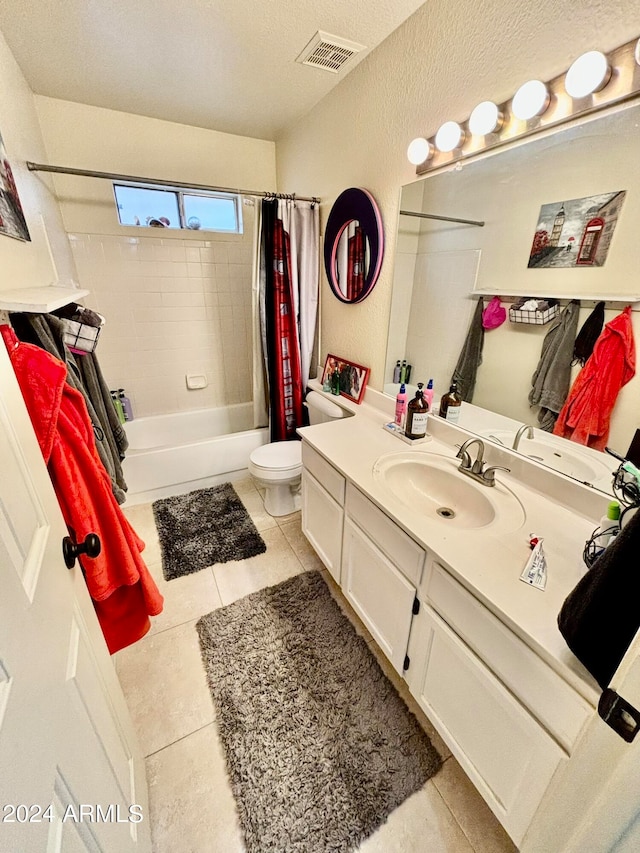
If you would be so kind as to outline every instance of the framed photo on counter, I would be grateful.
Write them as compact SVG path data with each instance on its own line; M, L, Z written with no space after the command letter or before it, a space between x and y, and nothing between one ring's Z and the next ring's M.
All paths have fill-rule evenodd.
M359 365L337 356L329 354L326 360L322 378L323 390L344 396L358 404L362 402L370 372L369 368Z

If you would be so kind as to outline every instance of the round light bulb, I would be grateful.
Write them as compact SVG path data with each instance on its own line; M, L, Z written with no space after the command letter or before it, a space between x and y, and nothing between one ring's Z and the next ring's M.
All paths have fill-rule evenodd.
M527 120L543 113L549 104L549 94L545 84L537 80L531 80L521 86L514 95L511 106L513 114L519 119L523 120Z
M570 67L565 76L565 89L571 98L581 98L600 90L605 86L611 75L611 69L605 55L598 51L589 51L576 59Z
M433 147L429 141L424 138L415 138L409 145L407 151L407 157L410 163L417 165L421 164L431 157L433 152Z
M436 134L435 141L436 148L442 152L449 152L459 147L463 144L465 135L463 130L457 122L449 121L440 126Z
M468 122L469 129L473 135L485 135L493 132L499 129L502 124L502 116L496 104L490 101L484 101L477 105L472 112Z

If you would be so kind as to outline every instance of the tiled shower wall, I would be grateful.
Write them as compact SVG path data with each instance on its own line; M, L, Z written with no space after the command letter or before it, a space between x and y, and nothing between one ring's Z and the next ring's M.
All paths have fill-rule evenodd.
M68 234L74 255L80 286L91 291L83 303L106 317L96 351L109 388L125 388L137 417L244 402L252 400L252 343L251 322L253 211L244 207L244 235L202 234L203 240L188 239L145 230L141 236L115 236L78 233ZM205 374L208 385L202 390L187 389L186 374Z

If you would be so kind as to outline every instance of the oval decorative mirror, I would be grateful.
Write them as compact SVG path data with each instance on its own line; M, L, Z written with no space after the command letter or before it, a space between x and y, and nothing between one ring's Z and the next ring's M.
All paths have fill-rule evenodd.
M365 299L373 288L378 278L383 258L384 238L381 215L374 198L367 190L359 188L349 188L339 195L330 211L325 230L324 255L326 274L334 294L341 302L356 303Z

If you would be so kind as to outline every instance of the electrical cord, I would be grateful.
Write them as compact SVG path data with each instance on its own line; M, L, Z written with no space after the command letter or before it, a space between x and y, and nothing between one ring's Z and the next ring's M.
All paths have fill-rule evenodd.
M613 493L622 506L619 519L616 523L602 530L598 527L593 532L590 538L586 541L583 551L583 561L590 569L598 556L606 549L600 544L603 538L610 536L615 536L631 517L640 507L640 484L635 476L622 468L626 460L607 448L607 452L621 460L621 464L614 473L613 482Z

